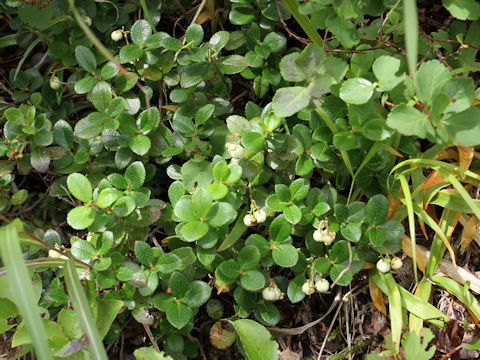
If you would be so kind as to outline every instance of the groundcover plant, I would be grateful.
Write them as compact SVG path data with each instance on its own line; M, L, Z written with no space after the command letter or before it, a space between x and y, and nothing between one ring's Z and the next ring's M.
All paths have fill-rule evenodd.
M477 1L311 0L200 0L108 0L1 0L0 5L0 157L0 325L2 358L72 359L253 359L384 359L477 358L480 345L478 334L480 280L473 274L479 265L478 236L480 120L477 53L480 48L480 5Z

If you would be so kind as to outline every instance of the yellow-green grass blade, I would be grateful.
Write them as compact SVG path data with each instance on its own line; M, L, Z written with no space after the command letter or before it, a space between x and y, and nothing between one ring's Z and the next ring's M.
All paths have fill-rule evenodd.
M416 68L417 64L418 54L418 39L419 35L418 26L418 16L417 11L416 0L403 0L404 14L404 23L405 37L407 57L407 61L410 73L414 81L415 81Z
M89 349L92 359L99 360L107 360L108 358L93 317L88 301L81 284L78 278L78 274L75 267L73 260L69 259L66 263L64 271L65 281L67 285L68 292L72 302L74 310L83 330L88 337L89 343Z
M247 229L247 227L243 221L244 216L248 213L248 206L245 206L240 213L235 224L230 232L222 243L216 251L221 252L227 249L236 243Z
M446 290L455 296L467 306L477 319L480 319L480 305L478 301L472 293L468 289L468 283L463 286L451 279L446 277L440 276L432 276L431 279L433 281L438 285Z
M409 291L397 284L397 287L401 296L402 306L409 312L424 320L429 322L439 327L443 328L445 323L449 321L449 318L439 310L422 298L410 293ZM374 282L380 289L383 292L388 295L389 291L385 279L391 279L388 281L395 281L391 273L382 274L376 269L370 269L369 275Z
M16 299L16 305L23 320L30 336L35 350L36 359L43 360L52 359L50 352L45 329L42 323L38 306L35 300L35 295L27 269L25 265L22 252L18 238L17 230L14 222L0 228L0 246L1 256L7 272L6 275L10 289L12 293L12 297Z
M25 264L28 269L34 269L42 267L50 267L57 268L64 265L66 261L66 259L58 258L37 258L39 259L29 260L25 261ZM7 272L7 271L6 267L2 267L1 269L0 267L0 276L4 276ZM77 263L76 266L79 267L83 267L87 271L88 267Z
M411 241L413 266L415 282L418 283L417 265L416 252L416 240L415 219L412 199L409 186L405 176L403 175L397 175L400 181L404 196L408 214L409 229Z

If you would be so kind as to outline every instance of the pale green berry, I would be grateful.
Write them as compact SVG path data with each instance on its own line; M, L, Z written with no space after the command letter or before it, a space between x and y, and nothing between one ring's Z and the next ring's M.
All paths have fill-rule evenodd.
M50 83L49 81L50 86L53 90L57 90L61 88L62 86L62 84L58 78L59 77L54 76L50 78Z
M262 295L265 300L270 301L275 301L280 299L281 297L281 293L280 289L277 288L279 287L269 286L265 288L264 288L262 292Z
M320 293L324 293L328 291L329 289L329 284L328 280L324 279L319 279L315 284L315 286L316 290Z
M313 281L309 280L305 282L302 287L302 290L306 295L310 295L314 293L315 291L315 287Z
M391 267L390 263L390 259L381 259L377 262L376 266L379 271L383 273L385 273L389 272Z
M123 38L123 34L122 31L117 29L111 33L111 39L116 42L121 40Z
M391 261L391 268L395 270L396 270L400 269L403 265L403 261L398 257L394 257Z
M258 210L254 212L254 216L256 220L257 223L262 223L266 221L267 216L265 211L261 209Z
M252 226L256 225L257 222L254 216L249 214L248 214L244 217L243 221L245 225L249 227Z
M92 24L92 19L88 16L84 16L83 19L82 19L85 24L90 27Z

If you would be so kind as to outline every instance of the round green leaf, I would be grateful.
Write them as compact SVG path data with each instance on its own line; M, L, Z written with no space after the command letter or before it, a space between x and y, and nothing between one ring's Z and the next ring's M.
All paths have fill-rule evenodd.
M143 45L151 34L152 34L152 30L147 20L142 19L135 22L132 27L130 33L133 42L138 45Z
M181 228L181 234L184 239L189 242L195 241L207 234L208 230L209 229L207 224L203 222L199 221L193 221L191 222L185 223Z
M144 184L146 173L145 168L142 162L138 161L136 161L128 166L125 172L124 176L127 183L133 191L139 188Z
M259 271L257 270L249 270L244 273L240 278L240 283L243 288L248 291L257 291L264 288L265 286L265 278L263 274Z
M297 224L301 220L302 216L302 213L300 209L295 205L293 204L283 209L283 213L286 220L293 225Z
M327 274L332 264L331 263L327 258L322 258L317 258L313 263L313 267L315 270L316 271L321 274Z
M82 202L87 203L91 201L93 192L92 187L90 182L84 175L77 173L73 173L68 176L67 181L67 185L68 189L73 196Z
M190 320L192 316L192 310L188 306L181 302L172 299L172 300L168 302L165 306L166 314L167 319L171 325L178 329L183 328Z
M113 211L116 216L120 217L124 217L130 214L135 208L135 201L132 197L128 196L123 196L118 199L115 202L112 208Z
M73 256L79 259L83 260L87 260L91 259L96 256L96 253L94 248L91 243L85 240L78 240L72 245L71 250Z
M75 48L75 57L79 65L83 68L88 72L90 73L94 73L96 69L97 64L96 59L94 55L90 49L82 45L80 45Z
M140 156L146 155L149 150L150 150L151 144L151 140L147 136L139 134L131 138L129 145L130 149L136 154Z
M121 192L113 188L106 188L101 191L97 198L96 203L99 208L103 209L108 207L116 201L122 194Z
M191 307L199 307L205 303L210 297L211 293L211 289L209 285L205 282L196 280L190 283L188 289L183 298L185 304Z
M376 85L367 80L363 78L353 78L349 79L343 83L340 89L340 98L347 103L352 104L364 104L370 99L372 95Z
M293 245L289 244L280 244L276 245L272 252L272 258L276 264L282 267L291 267L297 264L298 258L298 253L296 249Z
M82 230L87 228L92 225L95 219L96 212L94 207L88 206L79 206L69 211L67 217L67 221L69 225L73 228L77 230Z

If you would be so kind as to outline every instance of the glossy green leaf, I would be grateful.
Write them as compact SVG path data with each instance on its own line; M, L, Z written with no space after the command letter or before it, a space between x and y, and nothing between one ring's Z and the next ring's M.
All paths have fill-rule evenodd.
M96 69L97 65L96 59L94 55L90 49L82 45L80 45L75 48L75 57L79 65L83 68L88 72L90 73L94 73Z
M83 230L87 228L92 225L95 219L96 213L95 208L91 206L80 206L74 208L70 210L67 216L67 221L69 225L73 228L77 230Z
M260 324L252 320L246 319L243 319L232 322L237 332L238 336L247 355L247 358L251 360L277 360L279 355L278 344L274 341L272 341L270 333Z
M67 181L67 185L70 192L74 197L83 202L86 203L90 202L92 199L92 187L90 181L82 174L77 173L73 173L68 176Z

